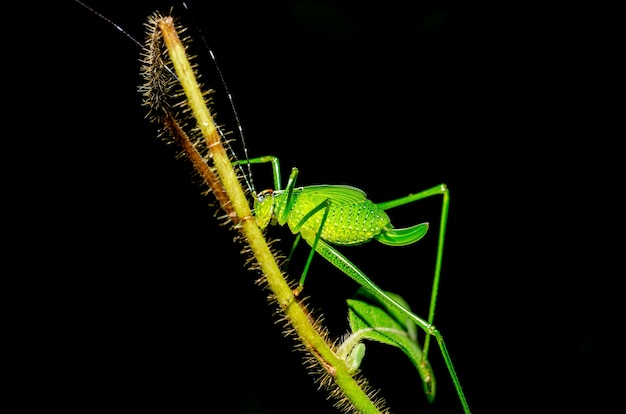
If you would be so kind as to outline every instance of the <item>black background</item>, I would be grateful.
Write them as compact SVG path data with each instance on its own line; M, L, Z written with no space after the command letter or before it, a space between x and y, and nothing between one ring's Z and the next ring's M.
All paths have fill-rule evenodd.
M235 101L251 155L279 155L285 177L292 166L300 167L299 184L350 184L364 189L373 201L386 201L445 182L451 190L451 205L436 323L443 333L473 413L540 410L601 410L611 405L620 385L618 359L620 280L624 273L618 258L622 245L620 197L623 153L612 125L618 114L616 31L610 10L523 6L519 8L425 2L410 7L401 2L367 5L360 2L189 2L194 19L217 59ZM156 127L145 121L139 93L139 48L116 29L70 0L10 15L22 28L12 33L24 58L6 58L7 87L20 86L9 115L18 132L6 133L6 190L16 190L6 203L16 209L7 219L8 257L18 260L6 273L20 283L9 320L16 321L19 369L14 384L27 393L22 402L72 410L118 409L214 412L255 413L336 412L305 371L291 340L284 338L253 272L243 270L243 259L227 228L219 226L209 197L202 196L188 164L156 137ZM426 315L435 248L435 229L423 242L401 249L372 244L342 250L384 289L401 292L419 314ZM437 349L431 355L438 377L438 398L431 406L425 403L417 375L401 353L371 344L362 369L395 413L462 412ZM316 314L323 314L335 339L347 331L345 301L358 286L317 257L304 289ZM155 10L185 16L178 2L88 2L141 42L145 18ZM392 210L392 219L397 226L437 220L439 199ZM197 36L194 44L204 83L220 92L222 86ZM229 103L218 92L214 102L220 121L234 128ZM269 169L258 168L254 173L258 188L272 185ZM288 245L292 237L286 229L271 230Z

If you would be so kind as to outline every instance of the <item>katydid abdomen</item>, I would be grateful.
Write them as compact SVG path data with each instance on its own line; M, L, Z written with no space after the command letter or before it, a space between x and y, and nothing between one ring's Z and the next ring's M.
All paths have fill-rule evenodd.
M310 186L296 189L292 192L293 202L287 221L288 226L294 234L300 233L304 239L311 243L315 240L319 231L320 239L336 245L358 245L369 241L382 232L392 229L388 215L374 203L365 197L362 191L353 187L339 186ZM321 222L324 215L324 209L319 209L312 217L305 219L306 215L328 201L330 202L327 218L320 231ZM334 190L347 191L350 196L344 196L334 197ZM282 196L287 194L283 193L277 196L275 202L280 206Z

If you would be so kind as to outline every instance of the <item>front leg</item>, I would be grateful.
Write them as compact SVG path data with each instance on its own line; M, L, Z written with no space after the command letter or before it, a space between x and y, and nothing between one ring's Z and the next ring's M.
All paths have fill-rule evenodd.
M263 156L244 160L238 160L233 162L233 165L240 165L255 164L270 163L272 164L272 168L274 183L274 190L282 190L281 174L280 167L280 163L278 158L274 156L270 155Z

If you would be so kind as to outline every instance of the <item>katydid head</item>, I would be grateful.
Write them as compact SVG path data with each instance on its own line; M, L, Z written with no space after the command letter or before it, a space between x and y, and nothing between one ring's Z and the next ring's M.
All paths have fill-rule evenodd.
M274 190L264 190L259 193L255 198L253 210L256 221L260 229L265 229L269 224L273 217L274 213Z

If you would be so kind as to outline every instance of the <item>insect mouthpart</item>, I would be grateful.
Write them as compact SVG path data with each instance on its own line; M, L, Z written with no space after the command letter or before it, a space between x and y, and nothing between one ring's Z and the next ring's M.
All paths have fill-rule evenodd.
M257 224L261 229L265 229L270 223L274 215L274 201L273 199L274 191L270 189L262 191L258 194L255 200L253 209Z

